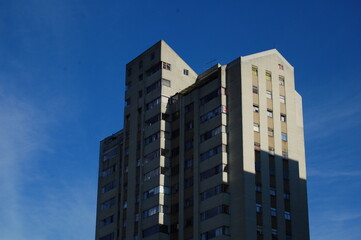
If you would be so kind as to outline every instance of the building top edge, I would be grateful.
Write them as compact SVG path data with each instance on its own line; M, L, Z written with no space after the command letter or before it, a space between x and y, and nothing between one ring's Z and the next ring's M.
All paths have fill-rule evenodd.
M101 140L101 142L105 141L111 138L118 137L122 135L123 135L123 129L122 129L118 131L109 136L108 136Z
M162 44L162 42L165 43L165 41L164 40L160 40L148 48L140 54L126 64L127 65L131 64L132 63L142 56L149 52L152 49L157 47L157 46Z
M242 56L241 59L242 61L246 61L254 59L268 56L272 55L276 55L286 64L292 69L294 69L294 68L282 55L277 49L271 49L269 50L263 51L258 53L250 54L251 55Z

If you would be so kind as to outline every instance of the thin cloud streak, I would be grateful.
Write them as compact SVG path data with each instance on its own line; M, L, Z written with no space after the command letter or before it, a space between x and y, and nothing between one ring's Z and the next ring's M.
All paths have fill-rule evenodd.
M306 140L309 142L318 140L335 135L342 131L360 126L361 112L361 108L356 105L350 105L349 102L360 102L359 96L355 96L348 99L328 99L323 105L321 104L316 106L312 109L305 111L305 124Z
M0 187L3 192L0 202L0 212L1 216L0 225L0 239L24 239L25 233L23 229L23 221L21 221L21 213L20 208L21 194L20 190L26 177L25 167L35 163L32 158L35 152L47 150L46 144L47 137L43 130L46 125L46 120L42 114L35 108L24 101L20 101L14 96L0 92L0 148ZM3 237L8 232L17 235L10 238Z
M321 177L330 178L337 177L361 177L361 171L356 170L354 171L332 171L334 170L328 171L321 171L314 169L310 168L312 169L308 169L307 175L309 176L307 177Z
M55 143L55 136L52 136L50 129L62 118L57 118L45 109L33 104L29 101L22 99L9 91L1 90L0 95L0 186L2 192L0 199L0 239L23 240L32 239L36 240L59 239L82 239L93 239L94 233L88 230L94 228L95 211L96 179L68 178L53 180L47 178L41 170L41 166L44 160L44 155L49 157L49 153L57 154L62 149L56 149ZM64 172L63 176L75 174L70 169L68 173Z

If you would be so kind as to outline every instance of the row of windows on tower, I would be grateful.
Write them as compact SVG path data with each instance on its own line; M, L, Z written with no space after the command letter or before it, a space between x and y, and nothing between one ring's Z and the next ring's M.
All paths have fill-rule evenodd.
M258 123L254 123L253 128L254 131L256 132L260 132L260 125ZM268 136L273 137L274 135L274 130L272 128L268 128ZM282 132L281 135L282 142L283 141L287 141L287 133Z
M284 218L285 220L290 221L291 219L291 213L287 211L285 211L283 212ZM263 211L263 209L262 204L256 203L256 213L262 213ZM271 207L270 210L270 216L275 217L277 216L277 209Z
M266 80L271 81L272 79L272 75L271 71L266 70L265 72L265 76ZM252 75L257 78L258 78L258 68L256 66L252 66ZM281 85L285 85L285 80L284 76L279 75L279 84ZM278 64L278 69L280 70L284 70L284 68L282 64Z
M253 112L258 113L259 113L259 106L257 104L253 104ZM282 113L281 112L280 117L281 122L286 122L286 114ZM267 109L267 116L271 118L273 118L273 110L269 109Z
M268 99L272 99L273 97L272 91L266 90L266 96ZM259 88L256 86L252 86L252 91L254 94L258 94L259 92ZM281 95L280 94L279 99L280 103L286 103L286 99L285 96Z

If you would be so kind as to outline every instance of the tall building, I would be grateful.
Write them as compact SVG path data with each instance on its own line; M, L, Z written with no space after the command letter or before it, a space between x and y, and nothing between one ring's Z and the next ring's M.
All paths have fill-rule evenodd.
M309 236L302 106L301 96L295 91L293 68L276 49L238 58L226 65L216 65L198 76L164 41L160 41L126 65L126 84L124 118L124 129L102 140L100 146L99 177L96 229L96 240L159 240L196 240L219 239L248 240L257 239L308 240Z

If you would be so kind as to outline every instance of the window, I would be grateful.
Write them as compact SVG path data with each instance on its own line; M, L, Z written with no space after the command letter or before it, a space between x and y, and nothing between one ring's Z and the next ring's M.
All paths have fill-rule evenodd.
M161 167L160 169L159 167L155 169L148 172L143 175L143 178L144 182L149 180L159 175L161 171Z
M143 80L143 74L141 74L138 76L138 80L141 81Z
M115 147L111 149L106 151L103 155L103 161L107 161L107 160L111 159L117 155L118 153L119 148L117 147Z
M146 88L146 92L147 94L151 92L159 87L161 82L160 81L159 79L158 81L157 81L150 85Z
M101 192L104 193L105 193L115 188L116 184L116 182L114 181L111 182L105 185L101 188Z
M205 122L222 113L226 113L225 107L224 106L220 106L207 113L202 115L200 118L201 123Z
M287 211L286 212L285 210L284 215L285 220L291 220L291 213Z
M183 71L184 76L185 75L189 75L189 70L185 69Z
M280 101L281 103L285 103L285 96L280 95Z
M203 161L208 159L222 152L222 151L226 151L226 145L220 145L218 146L217 146L205 152L200 154L200 160Z
M269 153L270 155L274 155L275 153L275 149L273 147L269 147Z
M263 230L262 226L257 225L256 229L257 235L263 235Z
M127 206L127 201L124 201L123 206L124 209L126 209L128 205Z
M170 192L170 191L169 187L161 186L157 186L159 187L156 187L144 192L143 194L143 198L146 199L150 198L150 197L160 193L163 194L169 194Z
M109 224L113 223L114 219L114 218L113 214L112 216L110 216L101 220L99 224L101 227L102 227Z
M206 240L218 237L219 236L226 235L230 235L230 232L229 227L225 226L224 226L217 228L201 234L201 240Z
M286 122L286 115L282 114L281 113L280 118L281 122Z
M285 159L289 158L288 157L288 152L282 151L282 157Z
M255 189L257 193L258 192L262 192L262 186L260 185L256 185Z
M268 136L273 137L274 135L274 130L272 128L268 128Z
M287 133L282 132L281 134L281 138L283 141L287 141Z
M282 64L278 64L278 69L280 70L284 70L284 66Z
M115 198L111 198L111 199L106 201L101 204L101 210L103 210L107 209L111 207L115 204Z
M259 106L257 105L253 105L253 112L257 112L258 114L259 110Z
M163 86L170 87L171 87L171 81L166 79L162 79L161 81Z
M273 111L268 109L267 112L267 116L272 118L273 116Z
M166 208L162 205L158 205L156 206L151 208L144 211L143 212L143 218L146 218L154 215L158 213L159 212L163 213L165 209Z
M262 211L262 205L257 203L256 206L256 211L257 213L261 213Z
M207 103L215 98L220 95L221 95L221 91L222 93L221 89L218 89L208 94L200 99L200 104L203 105Z
M159 104L161 103L161 97L159 97L153 100L147 104L146 105L146 110L149 110L153 108Z
M268 99L272 99L272 92L267 90L266 92L266 96Z
M259 124L255 123L253 124L253 128L255 132L259 132L260 130Z
M129 67L127 70L127 76L131 76L132 72L132 68Z
M146 162L151 161L155 159L160 157L160 151L159 149L157 150L152 152L144 156L144 161Z
M186 130L193 129L193 121L192 120L186 123L185 124L185 128Z
M256 86L251 87L253 88L253 93L258 94L258 87Z
M141 59L139 62L139 65L138 65L140 69L143 67L143 61Z
M170 63L162 62L162 65L163 69L169 70L170 72L171 68L171 64Z
M146 145L151 143L155 141L160 138L160 132L156 132L158 133L155 133L144 139L144 144Z
M252 75L254 76L258 76L258 71L257 67L253 66L252 67Z
M272 187L270 187L270 195L272 196L276 196L276 188Z
M217 165L216 167L212 167L212 168L205 171L201 173L200 174L200 181L202 181L209 178L222 172L223 165L221 164Z
M290 200L290 193L286 192L284 192L283 197L285 200Z
M155 53L153 51L150 56L150 58L152 61L155 57Z
M272 72L266 71L266 80L272 81L270 80L272 80L271 73Z
M156 115L152 117L145 121L145 125L147 126L151 126L158 122L159 121L160 121L161 116L160 114L156 114Z
M184 163L184 167L185 169L193 167L193 159L188 159L190 160L186 160Z
M276 208L272 208L270 209L271 215L272 216L277 216L277 212Z
M272 227L271 232L273 238L277 238L278 233L277 229L273 229Z
M283 76L279 76L279 85L284 86L285 84L285 78Z
M143 93L141 89L138 93L138 97L141 98L143 95Z
M114 173L116 169L116 165L114 165L102 171L100 175L103 177L105 177L113 173L113 171Z
M201 201L205 200L206 199L210 198L221 193L223 193L227 192L228 186L224 184L214 187L209 189L205 191L200 194L201 196Z
M213 208L201 213L200 216L201 221L202 221L206 220L215 216L223 213L228 214L229 214L229 206L225 205L221 205L214 208Z
M150 68L146 71L146 75L149 77L157 72L161 69L161 62L160 62L156 64Z
M218 126L220 127L217 127L205 133L200 136L200 141L201 143L221 133L222 131L222 126Z

